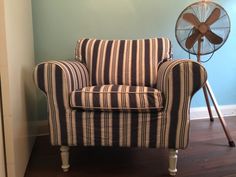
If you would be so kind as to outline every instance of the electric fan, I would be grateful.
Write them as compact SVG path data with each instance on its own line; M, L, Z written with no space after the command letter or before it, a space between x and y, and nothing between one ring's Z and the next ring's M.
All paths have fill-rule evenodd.
M175 31L176 38L179 44L183 49L189 53L197 56L197 61L202 63L201 56L204 55L211 54L213 55L215 51L222 47L227 39L230 32L230 20L228 15L224 8L217 4L213 2L209 1L200 1L190 5L186 8L182 12L179 17L176 24ZM203 91L205 98L210 118L211 122L214 120L212 114L210 103L208 96L209 95L216 111L228 140L231 147L235 147L235 144L232 138L228 129L225 121L223 115L220 110L217 102L208 81L203 87Z

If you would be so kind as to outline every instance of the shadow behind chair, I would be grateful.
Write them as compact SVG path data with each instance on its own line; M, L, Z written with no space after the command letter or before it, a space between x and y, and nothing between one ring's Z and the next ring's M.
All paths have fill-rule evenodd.
M62 168L65 172L69 170L69 146L99 146L126 147L169 148L169 171L170 175L176 175L177 150L186 148L188 144L189 132L189 116L190 102L193 95L196 91L202 87L206 80L207 76L206 72L202 65L191 60L171 60L171 44L169 40L165 38L151 38L153 39L133 40L110 40L82 39L78 41L75 52L76 60L72 61L49 61L41 63L36 66L34 76L36 85L46 94L49 111L49 119L51 144L61 146Z

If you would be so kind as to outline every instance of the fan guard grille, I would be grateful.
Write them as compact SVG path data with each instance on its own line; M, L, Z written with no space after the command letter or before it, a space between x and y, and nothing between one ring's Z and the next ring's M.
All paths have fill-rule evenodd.
M204 35L202 38L202 42L200 52L201 55L206 55L214 52L220 48L224 44L227 39L230 32L230 20L228 15L224 8L217 4L213 2L208 1L206 2L197 2L190 5L186 8L183 11L178 18L175 29L175 32L176 38L180 46L186 51L192 54L197 55L198 47L198 43L197 41L191 49L187 49L185 45L186 40L192 33L194 29L192 25L188 22L183 19L183 14L188 13L192 13L198 18L200 22L205 22L206 20L215 8L219 8L221 12L221 14L218 20L210 26L211 31L218 35L219 36L223 39L223 42L219 44L212 44Z

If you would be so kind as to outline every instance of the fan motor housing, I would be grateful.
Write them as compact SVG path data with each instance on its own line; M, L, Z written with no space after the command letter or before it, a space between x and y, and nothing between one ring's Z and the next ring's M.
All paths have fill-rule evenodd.
M199 28L198 26L198 30L203 34L206 34L209 29L209 26L208 25L204 23L200 23Z

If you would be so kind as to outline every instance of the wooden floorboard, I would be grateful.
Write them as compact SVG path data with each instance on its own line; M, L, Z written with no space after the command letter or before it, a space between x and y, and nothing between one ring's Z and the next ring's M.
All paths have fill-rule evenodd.
M59 148L50 145L48 136L43 136L37 138L28 167L26 171L25 177L168 177L168 151L164 149L114 148L79 148L77 147L71 148L70 159L71 168L69 172L65 173L60 169L60 161ZM190 140L189 147L185 150L179 151L178 168L178 172L177 177L236 177L236 148L230 148L222 128L217 118L212 124L209 120L197 120L191 121ZM234 140L236 140L236 117L226 119L229 129Z

